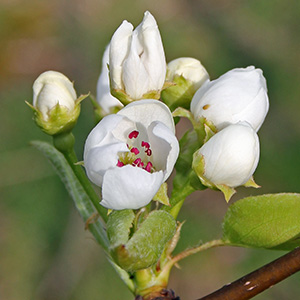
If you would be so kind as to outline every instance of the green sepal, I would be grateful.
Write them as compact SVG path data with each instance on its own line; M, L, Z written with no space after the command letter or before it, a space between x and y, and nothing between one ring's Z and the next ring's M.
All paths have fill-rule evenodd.
M248 187L259 188L262 187L258 185L254 180L253 175L243 186Z
M233 188L223 184L219 184L215 185L217 189L219 189L224 195L226 202L228 203L231 198L236 192L237 191Z
M124 90L118 89L111 89L111 94L116 98L125 106L130 103L134 101L134 100L129 97Z
M157 101L160 97L160 91L150 91L142 95L141 99L133 99L128 95L127 95L125 91L120 89L111 89L111 94L115 97L125 106L134 101L137 101L143 99L157 99Z
M165 246L174 235L176 231L176 222L172 216L165 211L160 210L151 212L143 223L141 223L138 229L129 240L126 244L119 245L119 246L112 250L112 255L117 264L123 269L129 272L135 272L135 271L147 268L157 263L163 251Z
M87 194L71 168L63 154L59 152L56 148L49 144L45 142L37 141L32 141L31 144L45 155L49 160L51 162L73 200L81 216L86 223L89 220L91 216L96 214L97 212L93 205L91 200ZM104 225L101 219L97 218L94 222L88 224L88 228L94 236L97 241L104 249L107 253L109 250L109 242L106 233L104 229Z
M153 198L154 201L158 201L160 203L165 205L170 206L168 194L167 195L168 187L166 182L162 184L160 188L156 194Z
M189 109L191 101L196 91L195 88L194 84L189 80L185 79L182 75L175 75L172 84L168 87L162 90L161 95L161 97L162 101L168 105L171 111L175 110L178 107L182 107L186 109Z
M107 233L109 240L111 249L115 248L120 245L122 244L126 244L129 239L130 235L130 230L133 226L133 222L135 218L135 215L132 210L126 209L127 210L113 211L111 212L108 217L107 224Z
M227 244L236 246L285 250L290 250L300 245L300 194L283 193L281 194L269 194L258 196L248 197L238 201L231 205L226 214L223 223L223 239Z
M74 110L70 110L66 107L58 103L47 113L48 117L49 118L45 119L42 113L36 108L27 102L26 103L34 112L34 119L37 125L46 133L50 135L55 135L68 132L72 130L76 123L80 113L80 102L88 96L88 95L81 95L75 102Z
M224 195L226 202L227 200L228 203L232 196L236 193L235 189L226 185L222 184L215 184L207 179L204 175L205 171L205 163L204 156L199 152L201 151L196 151L193 156L193 161L192 165L193 169L199 178L201 182L203 185L215 190L217 189L221 191Z

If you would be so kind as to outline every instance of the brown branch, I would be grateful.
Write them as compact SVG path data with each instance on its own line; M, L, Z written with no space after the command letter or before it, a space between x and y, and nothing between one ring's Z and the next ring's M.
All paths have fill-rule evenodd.
M266 265L245 276L230 284L226 285L220 289L211 294L197 300L243 300L250 299L260 293L269 288L300 270L300 246L289 253Z

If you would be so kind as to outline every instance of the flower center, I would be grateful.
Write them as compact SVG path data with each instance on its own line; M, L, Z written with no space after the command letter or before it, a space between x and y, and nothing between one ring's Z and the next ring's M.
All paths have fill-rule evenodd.
M130 132L128 136L128 141L127 146L130 151L125 153L121 153L118 160L117 165L119 167L130 164L130 165L141 168L145 170L150 173L154 172L155 170L151 161L152 153L151 147L149 143L139 138L139 131L135 130Z

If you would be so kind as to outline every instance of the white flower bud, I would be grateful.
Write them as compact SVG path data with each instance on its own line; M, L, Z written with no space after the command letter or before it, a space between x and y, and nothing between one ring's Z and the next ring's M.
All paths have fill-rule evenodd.
M203 66L199 60L193 58L187 57L184 57L173 60L167 64L167 70L166 81L174 81L175 77L181 76L187 80L190 81L195 91L199 89L205 81L209 80L209 76L206 70Z
M49 113L57 104L66 108L70 111L74 109L77 96L73 84L66 76L59 72L53 71L46 71L39 76L35 81L33 85L33 106L39 110L42 113L45 120L49 119Z
M71 81L63 74L55 71L48 71L41 74L35 81L33 85L33 105L26 103L35 111L35 120L38 126L40 126L42 130L51 135L53 135L69 131L73 128L78 118L80 111L80 102L87 96L81 96L77 99L76 92Z
M252 65L251 67L234 69L226 73L219 78L210 82L205 83L195 94L191 103L191 111L197 120L204 117L220 130L231 124L234 124L241 121L246 121L258 132L268 112L269 104L267 92L266 81L260 69L255 69Z
M161 96L162 101L168 105L172 111L179 107L182 107L188 109L190 105L192 99L196 91L208 80L209 80L209 76L206 70L202 65L199 60L192 58L187 57L179 58L168 63L167 70L166 81L172 85L166 88L162 91Z
M203 184L212 187L226 186L232 188L246 184L251 178L258 164L259 158L259 140L256 133L249 124L245 122L241 122L241 123L230 125L216 134L194 154L193 167Z
M158 98L165 80L166 68L165 56L160 34L154 17L147 11L141 24L133 31L133 26L129 22L124 21L114 34L111 40L110 45L109 64L111 88L113 95L116 95L121 101L125 98L124 94L128 97L127 102L144 98L149 94Z

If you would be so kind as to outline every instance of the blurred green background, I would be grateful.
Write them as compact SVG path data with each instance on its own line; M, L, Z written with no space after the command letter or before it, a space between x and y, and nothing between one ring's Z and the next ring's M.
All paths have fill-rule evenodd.
M213 80L232 68L252 65L263 69L269 87L270 110L266 120L259 133L261 141L261 160L255 175L256 181L263 187L259 190L239 188L234 201L246 195L287 191L300 193L300 124L299 120L300 102L300 2L296 0L223 0L130 0L2 0L0 4L0 98L1 102L0 186L0 300L25 300L134 299L106 261L102 251L84 227L64 187L45 158L28 144L32 139L51 140L36 127L32 120L32 113L23 100L32 100L32 83L41 72L48 70L61 71L74 81L78 94L95 91L101 65L101 56L114 31L125 18L137 26L142 19L144 10L149 10L155 17L159 25L168 61L181 56L190 56L201 60ZM174 269L169 285L185 300L199 298L284 254L284 252L231 248L222 248L208 251L189 258L180 263L181 270ZM179 250L203 241L220 237L221 228L220 224L228 206L220 193L211 191L196 192L186 203L180 216L180 220L187 220L183 228L183 237L178 246ZM283 299L295 299L300 296L299 273L255 298L264 300ZM77 153L81 157L84 140L95 123L91 104L86 100L82 107L82 113L75 129Z

